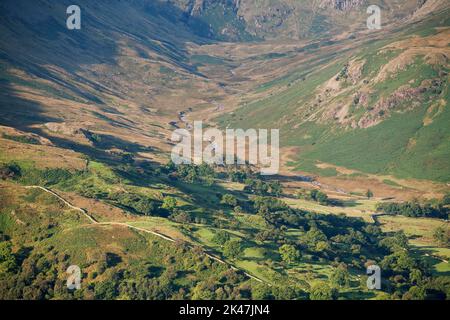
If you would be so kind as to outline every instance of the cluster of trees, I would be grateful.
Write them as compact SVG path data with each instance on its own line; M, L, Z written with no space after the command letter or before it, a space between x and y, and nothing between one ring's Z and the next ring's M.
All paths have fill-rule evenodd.
M310 261L318 260L336 266L327 285L310 289L309 299L331 299L336 298L339 288L351 286L349 268L358 269L363 273L367 265L376 262L382 269L384 274L387 278L384 287L394 298L410 299L419 297L417 292L423 292L422 298L433 296L448 297L449 285L440 280L437 285L427 271L429 267L419 259L414 257L409 253L408 238L402 233L396 233L389 235L384 234L378 226L367 224L359 219L335 215L318 215L300 210L293 209L277 199L266 197L259 197L254 199L254 207L257 214L263 216L266 222L271 228L257 235L257 240L268 241L274 241L280 245L279 251L282 261L286 264L293 264L299 259ZM297 241L292 241L285 236L285 231L289 228L294 228L301 231ZM440 238L444 238L444 228L438 232Z
M298 251L302 258L309 260L321 260L333 262L335 258L344 261L356 268L363 268L363 264L367 261L367 257L362 254L365 252L377 256L377 252L371 248L376 247L383 237L381 230L376 226L368 225L360 219L334 215L322 215L291 208L282 201L271 197L254 197L253 202L254 212L263 217L268 227L267 229L258 233L255 238L259 242L270 241L277 243L281 246L288 244L283 249L282 259L286 263L290 263L296 259ZM299 238L295 241L286 236L286 231L291 228L299 229Z
M223 195L221 200L220 203L234 208L234 207L238 206L238 201L236 197L234 195L230 194L226 194L224 195Z
M228 171L228 178L233 182L237 182L244 183L247 179L254 178L255 176L255 174L253 174L250 168L246 168L245 170L234 170Z
M230 259L235 260L239 258L242 254L243 249L241 241L237 239L231 239L227 241L226 241L223 246L223 252L224 256Z
M319 203L323 205L327 205L329 203L329 199L327 195L323 192L319 190L315 189L311 190L305 190L303 189L299 191L297 195L299 199L302 199L314 201Z
M120 193L114 193L109 195L108 199L114 201L118 206L123 207L135 213L148 216L167 216L170 210L167 209L172 209L173 203L172 198L164 199L164 202L158 201L139 194L133 193L128 193L122 192Z
M235 182L239 182L245 184L244 191L258 195L271 195L277 197L282 196L282 186L280 182L275 180L266 181L258 174L253 172L250 166L244 166L243 168L237 169L235 168L228 170L226 174L231 181Z
M211 241L219 245L223 245L228 241L230 240L230 236L229 233L223 230L218 230L214 235Z
M276 197L282 196L282 187L280 181L266 181L256 178L247 178L244 182L245 184L244 191L258 195L265 196L270 195Z
M339 292L337 288L332 286L331 287L328 283L321 281L323 282L316 283L311 289L311 291L309 297L312 300L337 300L339 296Z
M386 203L379 203L376 208L377 210L387 214L397 215L401 215L409 217L428 217L435 218L448 219L450 211L443 201L441 202L432 201L421 203L415 199L414 201L410 201L401 203L396 203L392 202Z
M446 225L444 225L439 227L434 230L433 237L437 242L440 246L445 247L450 247L450 227Z
M216 177L215 169L210 165L203 163L201 165L189 164L185 164L175 165L171 160L167 165L162 168L162 172L163 172L169 175L169 177L178 178L188 183L198 183L208 185L213 185Z
M236 238L231 238L229 233L223 230L218 230L214 235L211 241L221 246L222 248L223 255L228 258L233 260L237 259L241 256L243 252L243 248L242 241Z
M391 236L386 237L380 242L380 246L385 250L383 257L379 264L383 271L383 284L384 290L390 293L392 298L397 299L416 299L420 300L427 299L445 299L450 297L450 282L448 278L444 277L437 277L430 274L428 265L426 261L416 258L409 253L408 239L402 231Z
M33 300L50 299L131 299L146 300L189 299L252 299L252 290L251 283L245 275L239 271L231 270L226 266L216 262L204 255L201 248L189 248L182 242L168 246L156 244L151 257L142 257L134 262L135 266L131 268L122 259L120 255L113 253L97 254L84 263L81 290L69 290L66 285L67 275L66 270L73 260L69 255L51 246L39 248L28 248L22 247L13 252L13 246L9 238L0 233L0 299L29 299ZM236 255L237 249L231 240L226 242L224 246L229 246L230 254Z
M283 261L287 264L291 264L297 261L300 257L300 253L295 246L288 244L283 244L279 249L279 253Z

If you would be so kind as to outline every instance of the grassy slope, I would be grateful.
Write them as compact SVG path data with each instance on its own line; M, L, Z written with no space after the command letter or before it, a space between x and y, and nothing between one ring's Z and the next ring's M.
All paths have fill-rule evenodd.
M263 99L241 107L233 113L219 118L219 123L224 126L251 128L280 128L282 143L287 146L301 146L296 169L327 175L325 171L314 166L317 160L371 173L388 173L404 178L428 179L444 182L450 180L450 133L448 129L449 113L449 101L448 76L440 77L444 82L442 94L436 96L424 95L420 105L412 110L406 110L407 104L403 106L382 123L366 129L346 129L330 121L326 122L308 121L308 116L318 111L307 105L314 97L316 88L338 73L348 59L344 56L325 68L313 68L303 80L286 86L286 79L293 78L300 79L306 74L304 70L295 70L290 75L261 87L265 89L279 85L281 90ZM404 70L372 86L370 97L370 105L374 105L381 97L387 97L402 85L410 84L412 88L420 85L423 80L439 78L438 70L447 70L443 65L432 66L424 62L423 58L419 57ZM377 75L382 66L399 55L401 51L395 50L379 52L389 41L382 40L369 45L354 56L366 61L361 76L371 79ZM428 108L439 100L444 100L446 104L434 118L431 124L424 124ZM432 26L448 25L448 19L443 20L441 15L432 20L428 21L423 25L429 31L421 36L435 35L437 31ZM350 115L359 118L367 111L360 107L350 111ZM417 33L417 29L413 29L398 35L403 39ZM352 96L356 92L351 86L347 96Z

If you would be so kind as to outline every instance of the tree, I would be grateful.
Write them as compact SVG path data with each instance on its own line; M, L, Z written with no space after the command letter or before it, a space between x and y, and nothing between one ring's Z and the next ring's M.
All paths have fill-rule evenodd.
M176 208L177 204L177 200L175 198L168 196L164 198L162 208L163 208L171 212Z
M330 249L330 245L329 244L327 241L318 241L315 247L315 251L320 252L322 252Z
M310 195L311 200L318 202L321 204L327 204L328 202L328 196L324 193L318 190L314 189L315 190L311 190Z
M311 249L316 249L317 244L322 241L327 242L328 240L326 236L321 230L316 227L313 227L315 228L311 228L308 232L307 231L304 238L306 242Z
M174 211L170 216L169 218L176 222L181 223L188 223L192 220L190 215L184 211L176 210L174 210Z
M222 199L220 203L231 207L236 207L238 204L238 202L235 196L230 194L226 194L222 196Z
M215 289L214 285L208 282L204 281L203 281L201 282L200 282L193 288L192 293L192 299L195 300L212 300L215 298L214 289Z
M13 271L17 266L15 257L12 252L12 247L11 242L7 241L3 241L5 242L0 242L0 274L7 273L5 272Z
M282 187L280 182L279 181L275 181L270 183L269 182L270 192L273 196L278 197L282 194Z
M348 287L350 283L350 276L346 266L342 264L335 269L334 270L330 278L331 282L334 286L341 287Z
M252 287L252 299L255 300L267 300L271 298L272 297L272 293L271 289L268 285L260 283L258 283Z
M145 198L143 199L139 199L138 201L134 201L134 205L132 202L130 205L130 207L134 208L136 211L142 214L149 216L157 215L159 210L159 206L158 202L155 201L150 199Z
M223 249L223 253L227 258L236 259L240 256L242 252L241 241L235 239L233 240L229 240L226 242L225 243Z
M293 246L288 244L284 244L279 248L279 252L283 261L288 264L289 264L293 263L299 259L300 255L299 251Z
M297 198L300 199L306 199L306 200L310 199L310 193L308 193L308 190L304 189L300 189L297 194Z
M217 244L222 245L224 245L229 239L230 241L230 236L227 231L220 230L213 236L212 241Z
M443 197L442 201L442 205L450 205L450 193L448 193Z
M440 244L438 245L445 247L449 247L450 245L450 228L449 228L446 226L440 226L434 230L433 236L435 240Z
M317 195L317 202L319 202L319 203L324 205L328 204L328 199L329 201L328 197L325 193L321 192L320 191Z
M107 280L99 283L95 286L95 297L98 299L102 299L111 300L115 298L117 294L117 287L115 281L111 280Z
M317 283L311 288L310 295L310 299L313 300L337 300L339 291L335 288L330 287L329 285L323 282L319 282L321 283Z
M402 299L405 300L424 300L426 297L426 292L424 288L416 286L412 286L403 296Z
M422 279L422 271L421 273L420 269L412 269L409 275L410 282L413 284L417 284L421 283Z
M133 164L135 160L134 157L134 155L130 153L124 153L120 156L122 157L122 162L126 164Z
M373 193L369 188L366 193L367 200L368 199L369 199L373 197L375 195Z

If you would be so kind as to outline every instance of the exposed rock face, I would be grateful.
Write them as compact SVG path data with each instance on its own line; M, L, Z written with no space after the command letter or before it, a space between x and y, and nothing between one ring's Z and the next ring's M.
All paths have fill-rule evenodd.
M355 27L347 23L343 16L354 22L365 21L367 15L363 7L372 4L369 0L310 0L306 1L290 0L273 0L269 1L253 0L144 0L171 4L169 6L179 9L190 26L194 25L198 28L200 24L205 23L199 28L203 30L208 29L207 35L213 38L232 41L253 38L259 39L288 38L304 38L325 34L329 35L338 30L348 29L350 33ZM440 4L449 0L392 0L384 2L385 20L387 24L395 18L409 16L422 7L437 8L433 3ZM364 25L362 22L354 25ZM204 37L206 32L201 32Z
M170 1L170 0L168 2L173 4L191 16L199 16L213 4L220 4L228 8L232 8L236 13L239 9L241 0L174 0Z
M353 8L361 6L363 4L364 0L324 0L322 3L322 7L328 7L343 11L352 9Z
M385 98L380 99L371 110L370 110L357 122L357 127L366 128L373 126L379 123L393 110L397 109L402 105L407 105L404 107L414 108L420 105L425 98L424 94L427 92L432 95L440 94L444 85L445 85L443 81L439 79L435 79L431 80L429 79L423 81L420 86L417 87L403 86L398 89L389 96Z

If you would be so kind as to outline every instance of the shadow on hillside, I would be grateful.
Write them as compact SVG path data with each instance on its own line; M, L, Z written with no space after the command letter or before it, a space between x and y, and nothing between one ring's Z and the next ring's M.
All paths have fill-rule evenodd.
M148 56L142 48L150 49L160 54L162 58L190 72L200 75L194 65L190 65L186 48L187 42L208 43L209 26L198 18L186 14L179 8L170 2L162 3L151 1L130 4L126 2L109 2L103 5L84 0L78 1L81 9L82 23L80 30L69 30L66 25L66 9L71 3L67 1L49 4L33 1L3 0L2 5L2 13L0 41L3 50L0 59L39 78L59 84L70 91L95 103L101 103L98 99L72 83L87 85L96 91L115 94L102 84L82 77L75 72L82 69L86 70L91 65L107 64L115 65L120 49L118 44L126 42L129 49L136 50L141 57ZM65 76L58 72L49 71L49 65L65 70L70 76L71 81L67 81ZM24 17L23 10L34 13Z
M16 93L12 88L9 82L5 81L0 81L0 125L13 127L23 131L30 131L30 127L34 125L49 122L59 121L59 119L46 115L42 106L36 102L18 97Z
M270 180L278 180L281 182L311 182L315 180L315 177L311 176L293 175L281 175L280 174L276 175L270 176Z

